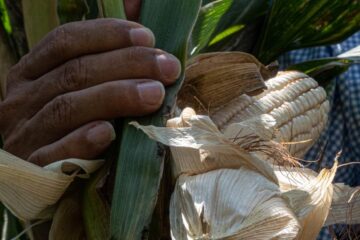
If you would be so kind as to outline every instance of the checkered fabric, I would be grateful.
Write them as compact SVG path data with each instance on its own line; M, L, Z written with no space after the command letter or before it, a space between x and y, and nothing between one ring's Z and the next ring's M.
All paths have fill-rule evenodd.
M316 170L333 165L334 159L337 153L341 151L339 162L340 164L350 162L360 162L360 64L358 63L351 66L347 72L336 78L330 98L331 102L331 109L328 126L318 141L310 150L304 158L308 160L315 160L322 159L317 163L309 166ZM360 31L340 44L296 50L284 54L279 60L281 68L285 68L290 65L309 60L320 58L336 56L351 49L360 45ZM334 182L341 182L353 186L360 186L360 165L357 164L339 168ZM324 228L317 239L332 239L328 228ZM332 226L337 234L346 230L343 226Z

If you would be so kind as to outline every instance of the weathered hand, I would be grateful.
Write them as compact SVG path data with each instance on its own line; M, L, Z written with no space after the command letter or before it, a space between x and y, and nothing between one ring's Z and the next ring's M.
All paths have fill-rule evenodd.
M138 116L150 113L158 109L163 101L164 93L164 86L173 83L180 73L180 63L175 57L158 49L154 49L154 36L149 30L134 22L111 19L100 19L88 21L70 23L59 27L50 33L12 68L8 76L6 99L0 103L0 132L4 138L4 149L20 157L40 165L45 165L57 160L73 157L88 159L93 159L106 149L114 138L114 131L112 127L106 120L126 116Z

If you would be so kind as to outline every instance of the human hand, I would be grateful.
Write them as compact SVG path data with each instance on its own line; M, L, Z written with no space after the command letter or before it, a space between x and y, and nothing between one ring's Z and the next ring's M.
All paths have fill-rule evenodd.
M0 132L4 138L4 150L42 166L54 161L72 157L87 159L94 159L107 148L114 138L114 130L107 120L127 116L140 116L153 112L160 107L164 97L164 85L172 84L180 73L180 63L175 57L158 49L154 49L154 36L149 30L136 23L121 20L109 19L99 19L95 20L70 23L59 27L50 33L13 67L8 75L6 97L0 104Z

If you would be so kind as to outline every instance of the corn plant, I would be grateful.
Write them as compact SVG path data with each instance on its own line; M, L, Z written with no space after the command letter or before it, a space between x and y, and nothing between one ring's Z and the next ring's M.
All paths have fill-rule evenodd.
M270 64L286 51L301 48L335 43L341 41L360 29L358 23L360 19L360 2L348 0L327 0L309 1L291 0L287 1L275 0L216 0L145 0L142 5L140 23L151 29L156 37L156 46L177 56L180 60L184 70L187 64L187 59L195 58L198 54L219 51L242 51L254 55L265 65ZM146 117L114 120L118 138L106 155L107 163L87 181L81 183L85 190L77 197L82 214L84 231L87 239L157 239L169 237L168 217L169 197L173 189L167 177L169 169L166 159L167 151L165 147L150 139L142 132L129 125L134 120L144 125L164 126L166 120L172 116L177 94L182 85L184 71L174 86L168 87L166 97L162 108L154 114ZM0 34L0 83L3 83L9 68L47 33L61 24L73 21L78 21L100 17L126 18L122 0L52 0L10 1L0 0L1 19ZM306 62L289 68L298 69L313 76L325 85L324 76L328 79L346 70L355 58L343 57ZM13 237L21 231L21 224L1 205L1 211L7 211L8 223L5 237ZM105 192L113 198L109 201L99 192ZM4 85L0 97L4 98Z

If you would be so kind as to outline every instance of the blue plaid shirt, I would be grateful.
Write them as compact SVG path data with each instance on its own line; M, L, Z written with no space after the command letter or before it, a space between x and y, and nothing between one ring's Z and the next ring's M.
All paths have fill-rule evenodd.
M350 162L360 162L360 64L358 63L351 66L349 70L336 79L330 96L331 108L328 125L320 138L317 142L309 151L304 158L310 160L320 160L319 162L310 166L312 168L316 170L326 167L332 166L337 153L341 152L339 160L339 164ZM279 60L281 68L284 68L290 65L314 59L330 57L336 56L351 49L360 45L360 31L340 44L296 50L284 54ZM341 182L353 186L360 186L360 165L355 164L340 168L339 169L335 178L335 182ZM328 228L324 228L317 239L332 239L330 232ZM346 231L345 226L333 226L334 230L338 233Z

